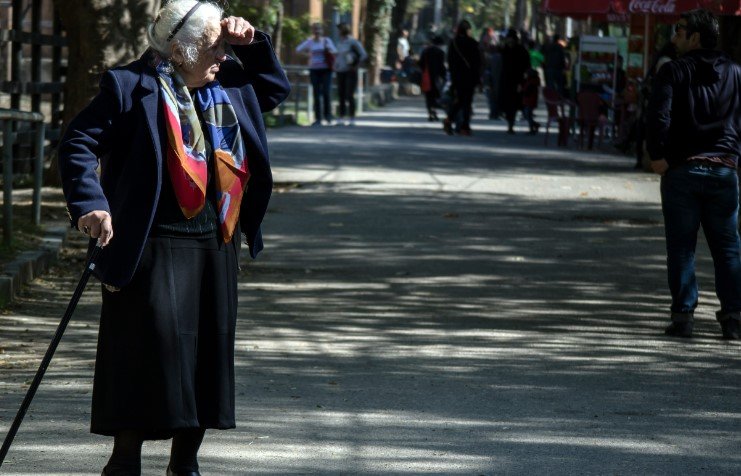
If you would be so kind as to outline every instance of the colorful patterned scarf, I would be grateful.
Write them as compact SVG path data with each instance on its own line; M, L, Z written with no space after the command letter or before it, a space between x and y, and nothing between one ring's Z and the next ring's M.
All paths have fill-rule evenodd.
M163 99L166 125L168 134L167 163L168 169L178 203L185 217L189 219L197 215L205 205L208 175L207 162L207 149L200 121L190 94L178 72L168 73L168 66L164 62L157 66ZM196 90L196 99L213 148L213 153L218 217L224 242L230 242L238 219L242 196L250 175L237 117L226 93L216 80Z

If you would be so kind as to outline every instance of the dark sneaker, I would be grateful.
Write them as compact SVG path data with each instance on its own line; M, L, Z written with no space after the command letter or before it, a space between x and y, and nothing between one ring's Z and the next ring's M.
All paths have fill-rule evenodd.
M675 337L690 338L692 337L693 325L693 321L689 321L685 322L672 322L665 330L665 334L669 336Z
M722 330L723 338L731 340L739 340L741 337L741 313L737 311L733 312L725 311L721 310L716 312L716 319L718 320Z
M443 122L443 129L445 133L449 135L453 135L452 123L449 119L445 119Z
M734 319L730 318L719 322L721 327L724 339L733 340L739 340L741 337L741 321Z

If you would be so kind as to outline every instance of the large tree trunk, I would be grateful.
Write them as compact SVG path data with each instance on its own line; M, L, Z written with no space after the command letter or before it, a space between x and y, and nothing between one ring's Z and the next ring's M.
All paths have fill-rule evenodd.
M393 66L396 62L397 58L397 43L402 30L405 26L406 14L409 2L408 0L396 0L391 12L391 21L389 37L386 53L386 64Z
M369 56L369 80L371 85L375 85L379 83L380 73L381 68L385 65L385 59L389 36L389 32L391 21L391 12L395 2L394 0L368 0L366 8L364 23L365 47Z
M159 6L160 0L55 0L55 4L67 36L68 48L68 64L64 95L64 105L62 130L66 129L69 122L90 100L96 94L100 74L109 68L128 62L140 55L146 47L146 28ZM59 183L56 157L52 157L51 165L47 177L47 183Z
M284 7L282 3L278 3L276 6L277 10L276 17L276 22L273 29L273 36L272 36L274 49L279 60L280 60L281 51L282 47L282 37L284 14Z

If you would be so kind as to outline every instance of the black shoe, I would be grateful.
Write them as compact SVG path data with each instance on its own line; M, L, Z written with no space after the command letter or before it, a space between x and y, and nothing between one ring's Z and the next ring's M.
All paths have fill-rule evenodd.
M739 340L741 337L741 320L739 320L739 313L728 313L721 311L717 311L716 317L720 324L722 330L723 338L730 340Z
M669 336L675 337L690 338L692 337L693 325L693 321L689 321L685 322L672 322L665 330L665 334Z
M166 476L201 476L201 474L197 471L176 472L172 471L169 465L168 466L166 472Z
M118 468L110 468L107 464L102 471L101 476L141 476L141 470L137 471Z
M447 135L453 135L453 131L451 122L449 119L445 119L443 122L443 129Z
M728 319L720 323L724 339L733 340L739 340L741 337L741 321L734 319Z

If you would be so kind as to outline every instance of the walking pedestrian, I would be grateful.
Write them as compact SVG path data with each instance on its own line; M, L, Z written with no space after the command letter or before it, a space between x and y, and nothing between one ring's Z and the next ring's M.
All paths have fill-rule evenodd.
M540 94L540 78L538 73L535 69L531 68L526 73L526 77L522 85L522 95L523 115L528 122L529 128L529 134L533 135L537 134L540 124L535 119L534 111L537 107L539 94Z
M499 119L500 115L499 102L499 88L502 66L502 57L498 38L492 27L487 29L488 35L482 35L482 41L480 41L480 47L482 51L483 63L482 81L489 109L488 119Z
M445 64L445 53L441 47L444 43L444 39L440 35L435 35L432 39L431 44L424 49L420 55L419 64L423 76L422 87L425 97L425 101L428 114L428 120L431 122L439 120L436 111L442 88L444 84L447 72Z
M544 70L546 87L550 88L558 92L559 95L566 96L565 81L565 72L568 67L568 63L566 53L561 42L561 36L558 34L554 34L551 39L550 43L545 46L544 53Z
M397 40L396 51L396 57L395 66L400 76L405 77L409 75L412 66L411 62L412 52L409 40L409 32L407 29L403 29L399 32L399 36Z
M669 42L658 50L642 82L642 86L640 90L640 98L638 102L639 109L637 113L638 117L637 123L635 129L636 153L636 163L634 168L639 169L643 168L644 154L647 154L645 143L648 105L655 76L664 64L677 58L676 48L673 43Z
M502 72L500 78L500 108L505 114L508 125L508 134L514 134L514 124L517 113L522 107L522 82L524 81L526 72L530 67L530 57L526 49L520 44L518 34L515 29L510 29L506 35L504 48L502 50Z
M261 114L274 108L289 95L289 83L273 50L270 37L239 17L222 18L223 12L215 3L192 0L172 0L163 7L148 30L149 49L136 62L104 72L96 98L72 120L59 146L60 173L72 224L103 245L93 273L104 284L92 400L91 432L114 437L113 452L103 471L104 475L138 475L141 471L141 448L144 440L173 438L167 475L199 475L197 454L206 430L235 428L234 353L240 235L244 233L252 258L263 248L260 227L271 193L272 181ZM224 53L228 42L241 64Z
M466 20L462 20L458 25L455 37L451 40L447 53L448 65L450 73L451 84L454 94L454 98L447 117L444 122L444 130L450 135L454 131L466 136L471 136L470 122L472 114L472 104L475 88L480 84L481 76L481 57L477 41L470 36L472 25Z
M362 63L369 57L359 41L351 36L351 32L350 27L346 24L340 24L338 27L340 34L340 39L337 46L338 54L335 63L335 70L337 74L337 82L339 101L339 116L338 123L344 125L354 125L355 117L355 93L358 82L358 67ZM345 117L347 113L348 121L349 122L345 123Z
M698 229L702 227L712 254L715 268L715 289L720 302L720 310L715 313L725 339L738 339L741 328L741 258L739 254L740 242L738 231L739 191L736 171L741 145L741 68L724 53L715 50L719 36L718 19L707 10L698 9L681 14L672 38L680 58L667 63L657 73L648 110L648 146L653 170L661 176L661 195L665 227L669 289L671 293L671 323L666 329L666 334L681 337L692 337L695 309L698 303L698 287L695 274L695 253Z
M312 36L297 46L296 52L309 54L309 71L313 94L314 121L311 126L321 126L323 118L329 126L333 124L333 116L331 106L331 92L333 64L337 54L337 50L331 39L323 35L323 28L321 23L313 23L312 28Z

